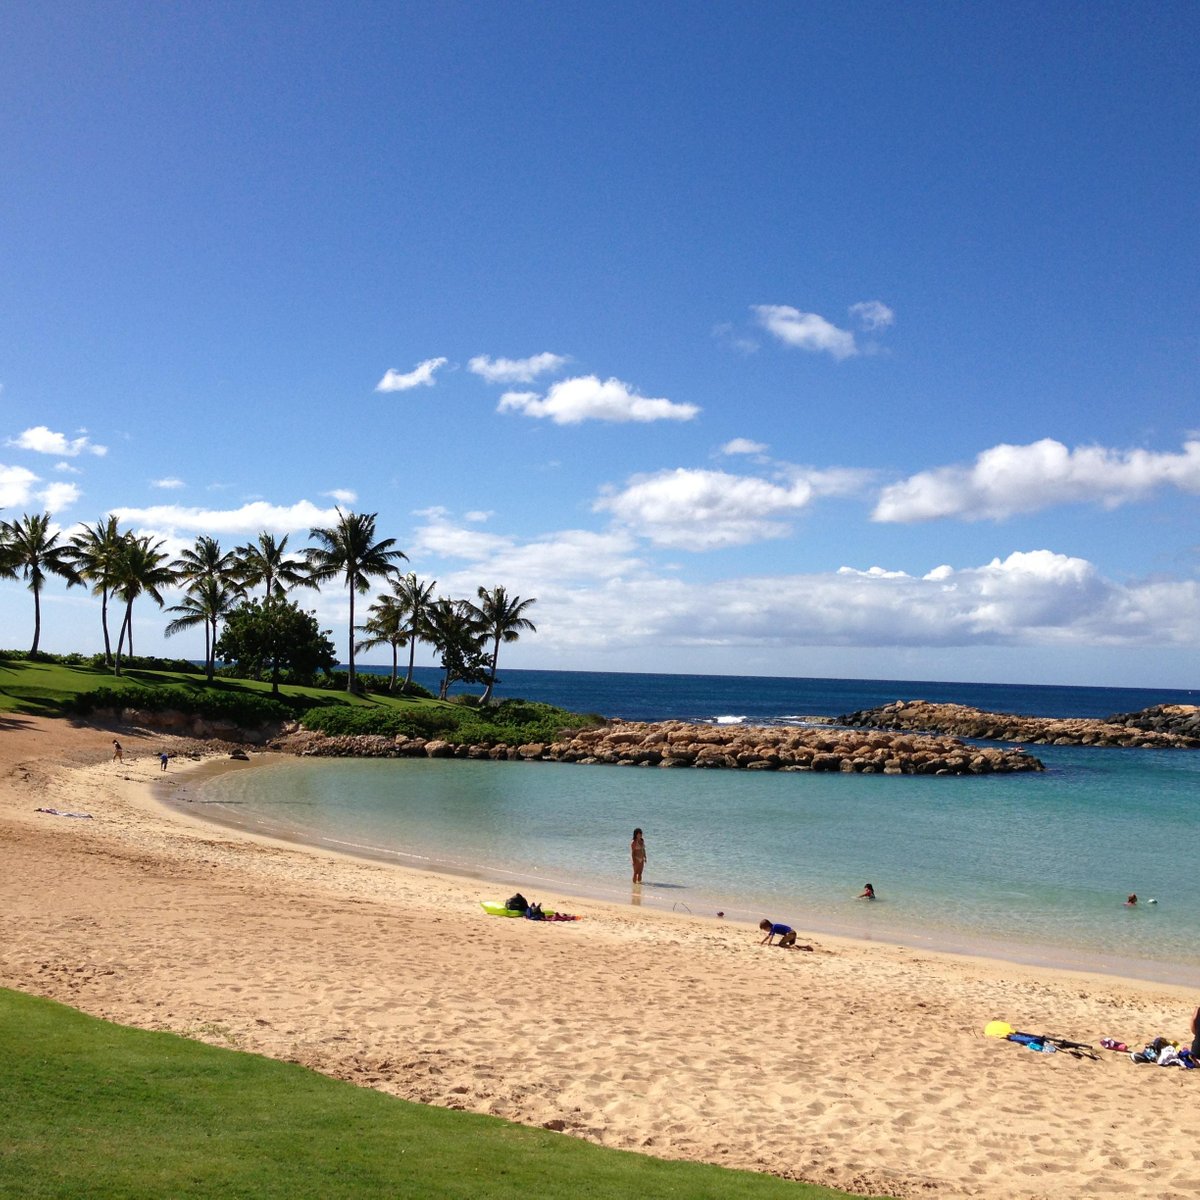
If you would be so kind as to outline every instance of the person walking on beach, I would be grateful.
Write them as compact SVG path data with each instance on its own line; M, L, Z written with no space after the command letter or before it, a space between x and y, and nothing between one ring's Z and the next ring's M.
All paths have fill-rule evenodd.
M773 940L777 935L779 939L778 946L785 948L791 948L795 946L797 936L795 930L785 924L774 923L764 918L759 924L759 928L766 934L759 944L773 944Z
M167 751L163 750L160 754L160 769L165 772L167 769L169 755Z
M634 829L631 845L631 852L633 876L632 880L633 884L640 884L647 857L642 828Z
M118 762L123 762L123 752L120 742L114 738L112 743L114 748L113 761Z

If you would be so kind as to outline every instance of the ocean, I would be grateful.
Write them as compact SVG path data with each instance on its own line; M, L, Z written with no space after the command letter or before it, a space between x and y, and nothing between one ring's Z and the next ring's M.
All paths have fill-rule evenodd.
M388 861L449 870L480 879L480 899L502 899L513 890L569 910L571 897L593 897L751 923L765 916L815 936L826 933L1200 986L1200 874L1196 870L1200 752L1035 746L1045 773L961 778L638 769L632 767L427 760L286 760L253 770L218 776L187 795L190 809L228 823ZM1198 703L1197 692L983 684L531 671L506 671L500 692L618 718L793 724L907 698L949 701L1028 715L1101 717L1158 703ZM634 825L644 828L649 856L642 889L631 887L628 845ZM873 903L854 899L869 880L880 898ZM437 672L426 668L417 677L436 688ZM1129 891L1141 897L1135 909L1123 904Z

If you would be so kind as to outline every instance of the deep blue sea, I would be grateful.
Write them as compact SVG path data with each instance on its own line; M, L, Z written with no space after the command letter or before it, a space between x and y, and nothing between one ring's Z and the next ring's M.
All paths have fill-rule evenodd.
M480 878L480 899L501 899L514 888L561 907L573 897L590 896L748 922L767 916L814 935L826 932L1200 985L1200 882L1195 849L1200 833L1200 752L1036 747L1048 770L1039 774L954 778L656 770L609 766L409 760L290 760L212 779L193 798L201 813L285 836L404 864L444 868ZM1158 703L1197 703L1198 692L916 682L527 671L505 671L500 693L628 719L783 722L840 714L900 699L948 700L997 711L1050 716L1105 716ZM628 843L635 824L645 830L649 856L642 889L630 886ZM868 880L881 898L874 904L853 899ZM426 668L417 677L436 690L437 672ZM1143 901L1131 910L1123 902L1130 891Z

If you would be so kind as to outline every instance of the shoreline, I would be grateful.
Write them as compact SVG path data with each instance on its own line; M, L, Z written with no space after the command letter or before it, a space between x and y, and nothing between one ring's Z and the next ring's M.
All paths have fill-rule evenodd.
M208 779L234 771L261 770L296 757L290 751L255 750L249 763L220 763L192 773L187 791L171 789L160 798L164 806L192 820L297 847L303 847L403 869L449 876L460 880L495 885L496 892L519 890L532 900L552 891L560 908L566 900L603 902L621 909L673 912L712 920L720 909L727 923L750 928L768 913L742 906L739 899L723 899L707 892L679 894L675 886L658 886L651 880L639 893L621 884L602 885L558 869L551 878L497 863L466 862L393 847L365 845L262 820L239 818L234 808L198 797ZM1147 983L1200 988L1200 965L1133 957L1091 947L1032 940L1023 941L960 930L901 923L880 927L793 909L788 916L806 936L836 938L860 945L884 945L1043 970L1060 970ZM317 760L327 764L338 760L322 756ZM445 761L445 769L454 770L454 761Z
M1200 1138L1200 1116L1178 1091L1200 1085L1189 1072L1133 1065L1126 1056L1037 1055L981 1035L992 1018L1084 1042L1184 1034L1196 1001L1192 990L1101 975L1044 969L820 935L811 954L759 948L752 929L714 919L581 899L579 922L551 926L487 917L469 880L253 837L166 806L155 796L161 735L121 732L127 763L109 764L105 730L36 718L11 718L0 741L0 924L0 984L63 1001L97 1016L283 1058L409 1099L484 1112L663 1157L694 1158L878 1194L1000 1197L1163 1196L1193 1192L1198 1174L1187 1157L1146 1153L1166 1105L1181 1146ZM34 812L39 805L93 813L93 820L70 820ZM170 768L184 788L207 767Z

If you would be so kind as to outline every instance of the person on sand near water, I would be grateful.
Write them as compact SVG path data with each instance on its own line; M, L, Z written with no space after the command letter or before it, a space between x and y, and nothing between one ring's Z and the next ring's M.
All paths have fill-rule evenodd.
M759 944L773 944L773 940L777 935L779 939L778 946L785 948L791 948L795 946L797 936L795 930L785 924L774 923L764 918L759 924L759 928L766 934Z
M1191 1054L1200 1060L1200 1007L1198 1007L1192 1018L1191 1027L1191 1031L1193 1035L1193 1040L1191 1044Z
M634 829L631 845L631 852L633 876L632 880L633 884L640 884L647 856L642 829L639 827Z
M868 882L864 886L864 890L855 898L870 900L872 901L876 899L875 892L872 884Z
M160 754L160 768L163 772L167 770L168 760L169 756L167 751L163 750Z
M1124 906L1131 907L1136 906L1138 902L1138 898L1136 893L1130 893L1127 898Z
M114 738L112 743L114 750L113 757L113 761L118 762L123 762L123 752L120 742Z

